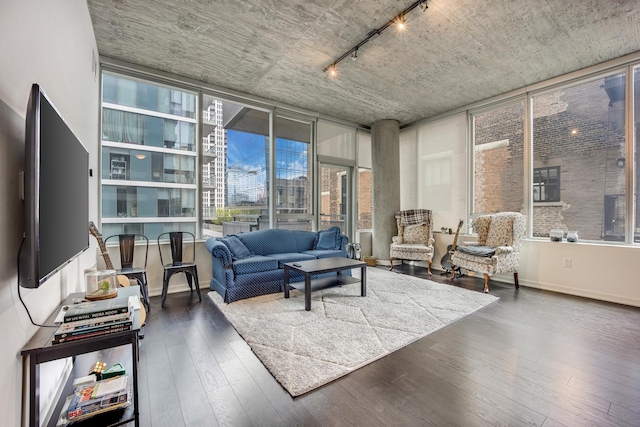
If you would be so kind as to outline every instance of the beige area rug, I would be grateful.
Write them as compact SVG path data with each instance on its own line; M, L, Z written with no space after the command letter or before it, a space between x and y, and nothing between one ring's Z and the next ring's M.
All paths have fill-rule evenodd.
M360 297L360 283L312 292L312 311L304 311L304 293L293 290L289 299L285 299L282 293L266 295L225 304L215 291L208 294L270 372L292 396L301 395L366 365L496 301L497 297L427 280L373 268L367 268L367 297Z

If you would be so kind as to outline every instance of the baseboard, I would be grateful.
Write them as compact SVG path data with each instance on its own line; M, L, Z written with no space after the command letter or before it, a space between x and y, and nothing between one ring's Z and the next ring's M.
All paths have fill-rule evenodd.
M534 282L520 279L518 283L522 286L555 292L581 297L602 301L620 304L637 307L640 307L640 299L631 298L599 292L563 286L547 283Z
M168 294L170 294L190 291L189 285L185 282L184 284L180 283L181 284L170 284L168 290ZM150 288L149 291L149 296L162 296L162 288ZM200 282L199 285L200 289L209 289L209 282Z

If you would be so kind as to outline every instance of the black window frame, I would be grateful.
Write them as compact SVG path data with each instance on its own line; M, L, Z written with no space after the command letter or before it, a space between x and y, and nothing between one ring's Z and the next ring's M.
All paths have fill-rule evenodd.
M551 166L549 167L534 168L533 173L533 186L532 195L534 203L555 202L561 202L561 188L560 183L561 175L560 166ZM556 171L556 182L552 182L548 173L551 169ZM536 201L536 195L538 198Z

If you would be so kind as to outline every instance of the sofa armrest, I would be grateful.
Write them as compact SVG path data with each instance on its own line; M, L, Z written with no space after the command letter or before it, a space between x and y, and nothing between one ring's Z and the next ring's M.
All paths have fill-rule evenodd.
M232 261L232 257L231 253L225 244L219 241L214 238L208 238L205 243L207 250L214 257L220 259L224 267L227 268L231 267Z
M345 234L340 234L341 241L341 245L340 248L342 251L346 251L349 240L348 236L344 235Z

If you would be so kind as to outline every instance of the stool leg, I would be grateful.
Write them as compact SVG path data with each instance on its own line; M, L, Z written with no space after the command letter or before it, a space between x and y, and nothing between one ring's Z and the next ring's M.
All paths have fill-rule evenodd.
M199 282L197 268L194 267L194 271L193 269L194 275L194 285L196 289L199 299L200 303L202 301L200 288L199 286Z
M164 273L163 282L163 286L161 303L161 307L165 308L164 307L167 294L169 281L171 276L167 270L165 270Z

